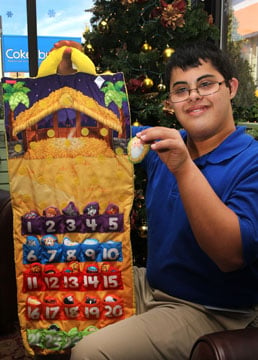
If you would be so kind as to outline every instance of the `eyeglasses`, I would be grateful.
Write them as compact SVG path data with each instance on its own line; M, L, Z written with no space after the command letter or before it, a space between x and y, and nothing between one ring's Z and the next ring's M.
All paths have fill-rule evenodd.
M181 84L176 89L171 91L169 94L169 100L174 103L182 102L187 100L190 97L191 91L195 90L201 96L206 96L211 95L219 91L220 87L225 81L226 80L224 80L220 82L216 81L217 82L211 81L205 81L200 83L196 88L190 89Z

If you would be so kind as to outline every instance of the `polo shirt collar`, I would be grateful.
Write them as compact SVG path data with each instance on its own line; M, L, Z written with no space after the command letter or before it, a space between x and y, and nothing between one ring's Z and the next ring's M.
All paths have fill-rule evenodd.
M253 140L253 138L245 133L245 127L241 126L237 126L235 131L228 136L220 145L209 153L202 156L196 159L195 160L196 164L200 165L204 165L206 163L217 164L233 157L237 155L247 148ZM184 130L182 134L184 140L186 140L187 134Z

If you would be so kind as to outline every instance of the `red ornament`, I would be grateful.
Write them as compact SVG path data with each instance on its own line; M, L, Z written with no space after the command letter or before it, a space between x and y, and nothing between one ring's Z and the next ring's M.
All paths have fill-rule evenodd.
M136 91L141 89L142 83L145 78L145 76L139 76L141 77L135 78L130 79L127 83L127 89L129 93L133 93L136 92Z

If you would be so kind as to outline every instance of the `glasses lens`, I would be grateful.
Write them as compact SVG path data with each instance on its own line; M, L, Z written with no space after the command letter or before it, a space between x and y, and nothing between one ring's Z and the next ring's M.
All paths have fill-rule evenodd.
M187 88L183 87L173 90L170 94L170 100L173 102L178 102L186 100L189 96L189 89Z
M169 96L171 102L181 102L186 100L189 98L190 94L193 90L197 91L200 96L207 96L217 92L222 82L216 82L206 81L199 84L198 84L197 88L191 89L184 87L180 87L172 91Z
M206 96L216 92L219 90L219 83L217 82L207 82L207 81L198 85L197 90L198 88L198 93L202 96Z

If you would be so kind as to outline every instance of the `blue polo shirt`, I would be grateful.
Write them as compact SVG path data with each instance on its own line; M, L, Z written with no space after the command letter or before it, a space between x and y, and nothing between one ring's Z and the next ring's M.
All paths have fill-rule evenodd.
M195 239L185 212L178 189L176 179L154 151L150 151L142 162L147 174L148 182L145 198L148 222L148 246L147 277L151 286L173 296L200 304L219 307L242 308L250 307L258 303L258 142L246 133L244 127L237 127L235 131L231 134L213 151L195 160L195 163L206 178L220 199L238 215L241 232L245 265L240 270L224 273L217 266L199 246ZM132 136L143 128L133 127ZM182 137L186 139L186 131L181 131Z

